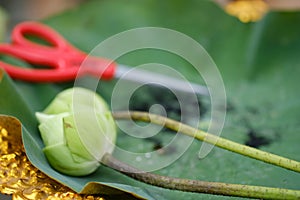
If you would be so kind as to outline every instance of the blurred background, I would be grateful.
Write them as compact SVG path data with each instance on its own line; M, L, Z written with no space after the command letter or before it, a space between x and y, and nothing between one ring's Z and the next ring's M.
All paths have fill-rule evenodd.
M21 21L28 20L41 20L60 13L66 10L71 9L77 7L82 3L88 0L46 0L42 1L36 0L26 0L22 1L16 0L1 0L0 5L0 40L2 35L4 34L4 28L9 30L17 23ZM221 7L222 7L227 14L232 15L238 18L243 22L254 22L260 20L269 10L284 11L294 11L300 9L300 1L296 0L284 0L286 1L278 0L206 0L209 1L213 1ZM251 1L251 4L247 3Z
M292 65L299 64L298 48L299 40L299 14L290 14L300 9L300 0L210 0L221 9L211 6L203 5L216 12L205 18L196 18L199 16L196 7L192 12L184 11L185 7L174 7L174 12L163 9L171 7L168 3L161 3L166 7L156 12L165 17L162 22L150 24L171 27L180 31L185 30L190 35L199 40L211 53L223 73L226 84L232 81L235 90L228 90L231 103L232 119L229 112L229 117L233 124L242 124L236 132L246 132L249 137L263 137L252 134L256 132L266 135L279 127L271 123L259 124L266 119L276 118L274 124L279 124L281 128L285 128L283 124L289 124L292 128L296 127L298 112L285 121L278 117L279 113L291 115L292 111L296 111L293 106L299 105L297 98L290 98L287 94L296 94L292 89L296 82L289 84L289 80L283 79L284 66L287 70L285 75L289 78L288 69L294 70ZM88 0L0 0L0 41L9 41L9 34L14 25L24 20L43 20L57 16L66 11L80 9L80 6L88 2ZM85 28L77 27L76 22L81 16L63 16L61 25L56 26L65 34L69 34L68 30L63 30L64 22L73 31L69 38L72 42L81 47L88 49L93 46L96 39L90 42L86 39L77 43L79 36L86 34L87 38L100 37L97 31L103 30L101 26L96 24L110 25L106 37L120 30L114 26L113 22L119 23L121 30L131 28L131 24L146 25L143 20L139 21L139 17L130 15L131 9L136 13L147 19L151 12L138 13L138 6L134 7L131 0L131 5L122 13L122 5L118 7L118 12L131 19L128 25L124 25L127 19L110 18L106 21L97 20L93 21L93 15L88 19L78 24L98 30L92 33L84 30L76 36L76 30ZM261 96L277 84L276 88L278 96L274 96L280 103L289 100L291 107L285 106L276 111L275 107L282 104L269 100L268 96L250 101L249 99L258 94L257 84L260 88ZM235 82L231 80L243 79L243 73L252 75L248 72L250 71L254 74L260 74L255 81ZM167 19L168 14L175 16L178 12L178 19ZM265 76L271 80L264 90L265 82ZM55 19L49 22L54 26L60 21ZM115 11L113 6L107 6L113 15ZM283 148L289 156L289 151L298 153L288 148ZM0 199L12 199L8 196L0 195ZM73 17L73 26L66 21ZM250 67L245 72L241 70L243 66ZM257 102L265 103L257 109ZM149 8L157 8L148 2ZM175 20L181 21L177 28ZM279 12L276 14L271 14L265 18L271 12ZM291 88L289 92L285 92L286 88ZM285 84L276 83L283 80ZM291 139L293 143L298 140ZM218 19L214 19L215 13ZM285 32L285 24L288 27ZM238 104L243 100L244 104ZM225 38L222 33L227 34ZM246 94L244 87L248 90ZM178 1L173 1L180 5ZM189 0L184 3L189 4ZM180 12L185 14L180 16ZM235 30L230 33L230 29ZM238 40L233 40L234 36ZM278 70L277 75L274 70ZM233 127L229 127L231 132ZM276 144L272 147L276 149ZM236 117L238 112L240 116ZM288 85L284 88L284 84ZM260 184L260 176L258 181Z

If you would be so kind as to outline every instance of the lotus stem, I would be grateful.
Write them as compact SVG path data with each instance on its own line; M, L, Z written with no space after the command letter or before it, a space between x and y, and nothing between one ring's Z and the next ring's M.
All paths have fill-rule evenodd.
M258 160L290 170L297 172L300 172L300 162L283 157L270 153L251 147L234 142L227 139L222 138L212 134L207 133L182 123L162 116L145 112L133 111L121 111L115 112L113 114L114 119L118 120L125 119L132 119L136 121L150 122L156 124L163 126L170 129L195 138L202 141L233 152Z

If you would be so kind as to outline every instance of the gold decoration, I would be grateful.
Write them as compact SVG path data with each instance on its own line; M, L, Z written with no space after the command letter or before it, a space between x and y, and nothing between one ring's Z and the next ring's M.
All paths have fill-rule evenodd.
M14 118L6 116L0 116L0 192L4 194L11 195L13 200L33 200L37 199L54 200L68 199L77 200L103 200L103 198L99 196L78 194L47 176L40 171L31 164L26 156L21 137L21 124Z
M269 8L267 3L263 0L233 0L226 5L224 9L229 14L236 17L241 21L245 23L251 22L255 22L259 20L268 12Z

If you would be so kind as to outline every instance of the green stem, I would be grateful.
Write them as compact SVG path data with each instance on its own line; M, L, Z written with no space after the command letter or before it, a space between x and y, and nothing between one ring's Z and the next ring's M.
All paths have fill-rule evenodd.
M287 189L245 185L223 183L217 182L209 182L196 180L182 179L158 175L142 171L113 158L110 154L105 154L101 161L103 164L137 180L153 185L165 188L189 192L194 192L212 194L230 196L265 199L300 199L300 190L291 190ZM116 120L121 119L132 119L138 121L150 122L156 124L161 125L175 131L177 131L205 142L212 144L230 151L234 152L281 167L298 172L300 172L300 163L296 161L292 160L266 152L225 139L205 132L168 118L161 116L144 112L128 111L113 112L113 116Z
M130 111L122 111L113 113L113 117L116 119L131 119L139 121L150 122L156 124L161 125L172 130L180 132L189 136L194 137L200 140L219 147L236 153L268 163L284 168L297 172L300 172L300 162L266 152L244 145L210 134L187 125L171 119L161 116L144 112Z
M296 199L300 198L300 191L287 189L245 185L233 184L214 182L210 182L194 180L174 178L172 177L163 176L142 171L128 165L116 159L110 154L105 154L102 159L101 163L126 175L140 181L153 185L164 188L177 190L189 192L193 192L211 194L229 196L245 197L249 198L270 199Z

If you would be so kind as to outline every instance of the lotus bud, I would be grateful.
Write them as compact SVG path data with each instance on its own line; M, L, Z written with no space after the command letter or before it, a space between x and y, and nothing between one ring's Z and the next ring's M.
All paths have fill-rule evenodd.
M105 101L97 94L87 89L76 87L60 92L43 112L37 112L36 116L40 124L38 128L45 146L43 150L44 153L51 166L58 171L65 174L75 176L82 176L87 175L93 172L99 167L99 163L104 154L113 152L116 136L116 129L114 120Z

